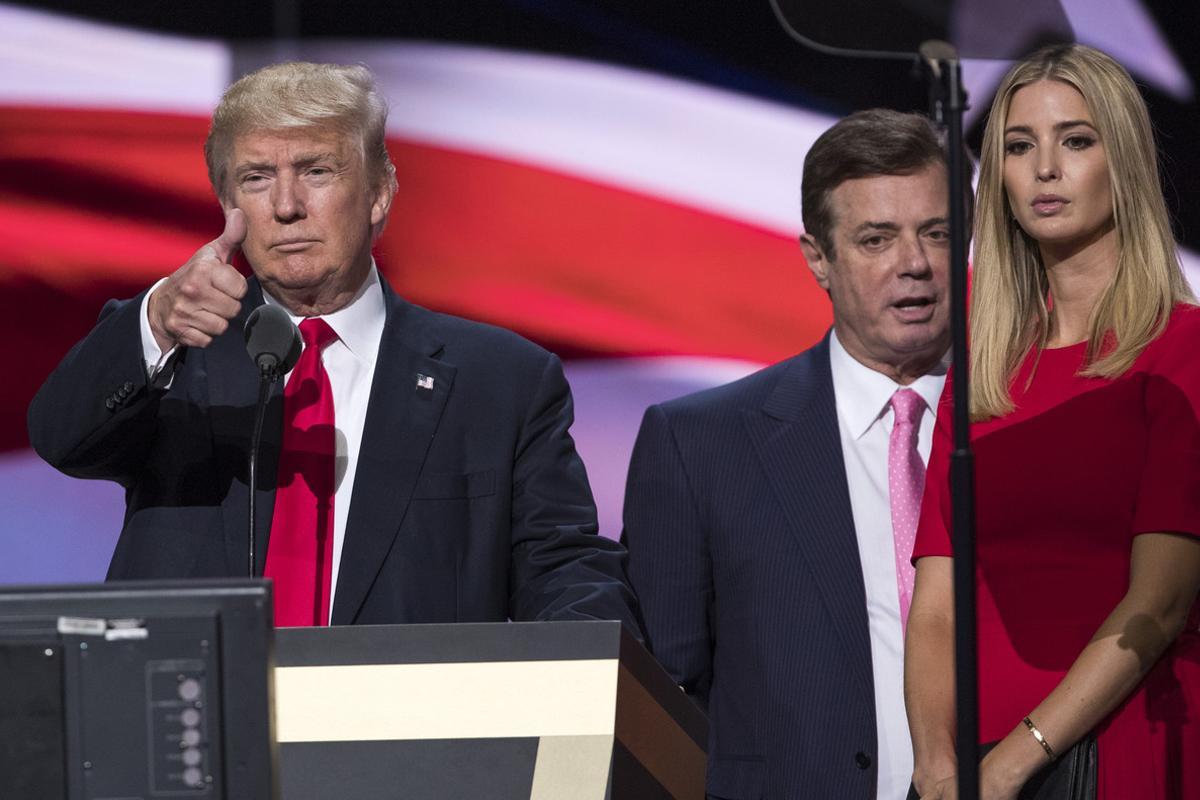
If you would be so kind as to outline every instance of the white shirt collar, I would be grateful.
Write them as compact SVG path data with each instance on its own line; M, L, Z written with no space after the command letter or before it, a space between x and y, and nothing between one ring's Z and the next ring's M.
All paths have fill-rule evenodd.
M906 387L856 360L839 341L835 331L830 331L830 362L838 415L846 429L856 439L860 438L878 421L886 415L892 395L900 388L911 388L921 396L930 411L936 411L948 364L946 357L929 373L920 377Z
M377 354L386 318L386 307L376 265L373 263L363 284L348 304L340 309L322 317L330 326L350 353L372 367ZM263 295L266 302L276 305L282 305L264 289ZM297 326L305 318L293 315L288 311L289 316Z

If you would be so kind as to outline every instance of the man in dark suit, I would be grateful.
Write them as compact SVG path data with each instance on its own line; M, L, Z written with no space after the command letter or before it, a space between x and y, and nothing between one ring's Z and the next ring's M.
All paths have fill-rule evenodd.
M943 359L948 349L948 218L945 157L931 124L916 115L874 110L852 115L821 135L806 157L802 191L805 230L799 241L813 275L831 297L834 325L824 340L803 353L731 384L654 406L647 410L631 460L624 514L631 577L640 596L649 646L673 677L710 715L708 793L719 798L904 798L912 766L902 692L902 632L912 540L900 534L915 528L913 480L929 450L933 416L944 379Z
M275 579L277 624L340 624L602 618L622 620L637 631L635 600L626 580L624 548L596 535L597 519L585 472L568 431L573 416L570 392L557 357L508 331L420 309L395 295L376 269L370 251L385 222L396 184L384 141L386 109L366 68L287 63L257 71L230 87L216 111L205 151L211 180L226 215L226 230L179 269L130 301L108 303L93 331L72 349L38 393L28 413L32 443L45 460L72 476L116 480L126 488L127 512L109 571L109 579L232 576L247 574L247 458L260 373L245 351L242 330L249 312L265 302L280 305L304 333L304 354L269 402L257 492L258 570ZM229 263L240 248L254 272L248 281Z

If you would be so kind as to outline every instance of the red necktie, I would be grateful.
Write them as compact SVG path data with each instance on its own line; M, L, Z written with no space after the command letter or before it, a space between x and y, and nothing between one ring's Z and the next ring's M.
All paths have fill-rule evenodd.
M278 465L278 479L264 574L274 580L274 613L276 626L328 625L330 604L335 458L334 406L330 382L320 357L324 347L338 337L323 319L309 318L299 324L305 347L285 387L282 445Z

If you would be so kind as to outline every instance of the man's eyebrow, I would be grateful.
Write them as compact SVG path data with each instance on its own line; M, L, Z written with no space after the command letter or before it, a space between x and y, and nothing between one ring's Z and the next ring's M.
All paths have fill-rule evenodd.
M1082 126L1095 130L1094 124L1086 120L1079 119L1077 120L1069 120L1056 123L1053 127L1055 131L1059 131ZM1033 135L1033 131L1032 126L1020 125L1006 127L1005 134L1020 133L1028 135Z
M291 162L294 167L306 167L316 163L327 161L340 164L340 160L334 152L316 152L314 153L302 153L295 157ZM239 176L251 172L259 171L274 172L276 168L274 162L257 160L251 160L238 165L235 169L235 175Z
M896 223L888 221L865 221L852 230L852 236L871 231L896 232L900 230L901 226ZM917 226L917 230L923 230L935 226L948 224L948 217L942 216L938 216L922 220Z
M240 176L250 172L259 171L274 171L274 164L266 161L247 161L236 166L235 170L235 174Z
M866 221L854 228L853 233L857 234L869 230L896 231L900 229L899 225L893 222L883 221Z
M336 154L332 152L318 152L316 153L302 153L295 157L292 161L293 166L309 166L315 163L325 161L329 161L340 165L340 160Z

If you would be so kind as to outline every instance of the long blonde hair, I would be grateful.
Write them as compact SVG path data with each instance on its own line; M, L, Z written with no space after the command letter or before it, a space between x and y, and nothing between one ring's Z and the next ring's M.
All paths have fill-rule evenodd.
M1038 51L1010 69L995 96L984 135L977 198L970 323L971 345L971 419L979 420L1002 415L1014 409L1009 387L1016 369L1031 347L1044 345L1049 336L1048 281L1037 242L1019 228L1009 204L1003 181L1004 141L1009 106L1016 90L1040 80L1062 81L1080 92L1088 106L1106 156L1111 187L1118 256L1114 277L1092 312L1083 376L1117 377L1127 370L1148 343L1161 333L1174 304L1193 299L1182 272L1160 184L1153 133L1145 103L1127 71L1107 54L1083 45L1056 45Z

